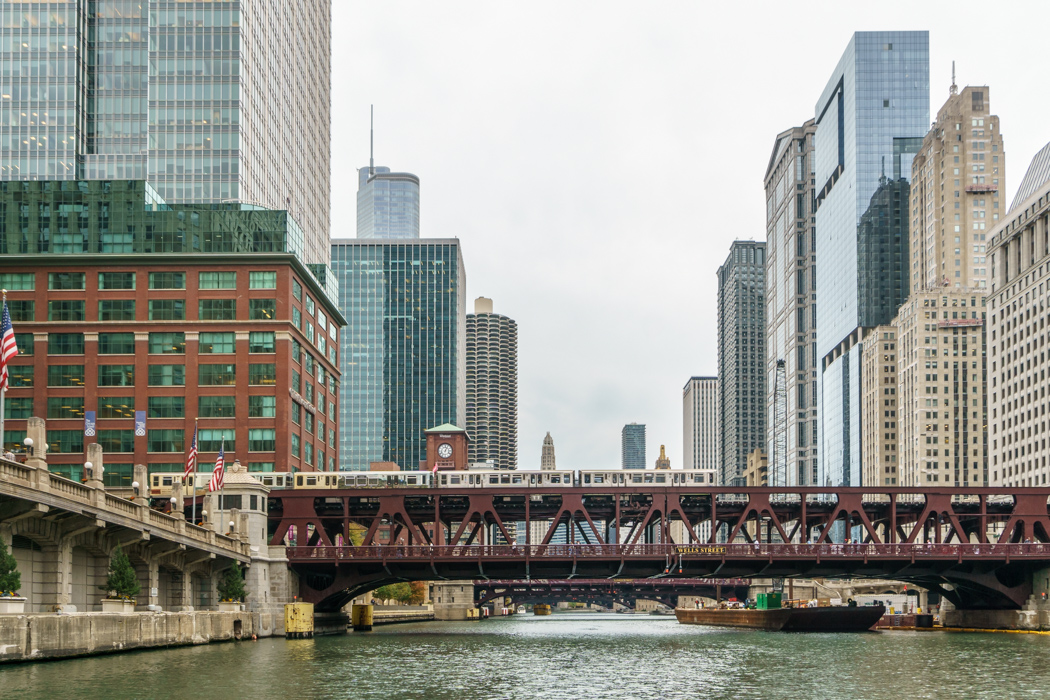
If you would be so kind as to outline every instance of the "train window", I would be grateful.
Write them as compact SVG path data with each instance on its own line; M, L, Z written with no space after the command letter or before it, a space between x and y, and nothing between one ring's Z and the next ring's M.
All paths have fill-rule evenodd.
M460 482L460 477L458 476L451 476L450 479L450 483L453 484L459 484Z
M653 475L649 474L645 474L645 483L653 483Z
M303 480L303 476L301 475L297 475L296 478L296 485L298 486L302 486L304 482Z
M498 475L490 475L489 478L489 483L492 484L497 484L499 483L499 479Z
M519 485L523 483L523 477L519 475L514 475L513 478L513 483Z
M406 483L409 484L413 485L417 483L417 477L413 476L410 476L406 477Z
M308 486L315 486L317 483L317 477L315 476L309 476L306 478L306 482Z
M596 484L600 484L604 483L604 477L601 475L595 475L594 478L594 483Z
M509 484L510 482L510 476L508 475L501 475L500 479L500 483L503 484Z
M169 476L170 477L163 477L162 484L164 486L169 486L169 487L173 485L173 478Z
M666 481L666 476L664 475L655 475L655 479L656 483L665 483Z
M555 484L560 484L561 482L561 477L559 476L552 476L550 480L550 483Z
M632 475L631 479L632 483L642 483L642 476L640 475Z
M586 474L584 475L583 476L583 483L588 484L592 483L591 482L591 475L587 474Z

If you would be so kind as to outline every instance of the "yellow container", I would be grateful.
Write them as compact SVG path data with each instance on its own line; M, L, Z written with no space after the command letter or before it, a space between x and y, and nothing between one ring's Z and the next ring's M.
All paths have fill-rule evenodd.
M371 631L373 624L373 606L366 604L353 604L351 610L351 623L354 631Z
M300 603L285 604L285 627L286 637L296 639L313 637L314 629L314 605L310 603Z

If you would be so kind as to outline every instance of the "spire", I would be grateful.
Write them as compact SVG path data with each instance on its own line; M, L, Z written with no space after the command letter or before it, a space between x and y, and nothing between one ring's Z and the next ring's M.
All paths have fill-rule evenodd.
M370 178L375 175L374 160L374 105L370 105L370 153L369 176Z
M950 95L955 95L959 92L956 84L955 67L955 62L953 59L952 64L952 82L950 88Z
M553 440L548 431L543 441L541 457L541 470L547 471L556 469L556 465Z

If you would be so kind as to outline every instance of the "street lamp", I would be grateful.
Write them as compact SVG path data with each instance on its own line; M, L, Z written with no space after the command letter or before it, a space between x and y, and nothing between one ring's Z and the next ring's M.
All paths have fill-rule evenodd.
M229 521L229 530L231 534L235 531L234 530L235 524L233 520Z
M136 498L140 496L139 492L140 486L139 482L135 481L133 481L131 485L133 489L134 495Z
M207 518L208 512L205 510L201 510L202 525L203 524L207 522Z
M177 500L174 496L169 499L170 503L170 511L171 513L175 513L177 506Z
M25 446L27 454L30 456L34 456L34 449L33 447L34 443L32 438L26 437L23 441L23 445Z
M93 463L90 461L85 461L84 465L86 477L89 481L93 479Z

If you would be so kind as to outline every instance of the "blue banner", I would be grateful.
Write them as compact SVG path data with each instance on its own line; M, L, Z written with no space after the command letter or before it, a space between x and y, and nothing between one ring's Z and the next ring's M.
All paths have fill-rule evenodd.
M135 436L146 436L146 411L135 411Z
M84 435L90 437L96 435L96 411L85 411L85 422Z

